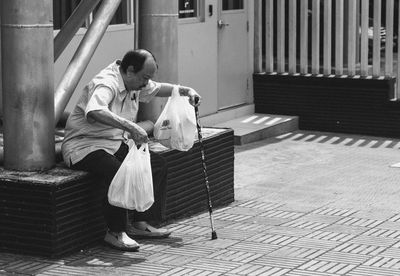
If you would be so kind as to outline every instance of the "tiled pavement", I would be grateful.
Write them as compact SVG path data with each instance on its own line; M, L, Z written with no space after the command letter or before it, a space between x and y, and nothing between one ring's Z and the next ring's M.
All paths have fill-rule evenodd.
M140 251L129 253L119 252L102 245L97 246L62 259L55 260L10 254L0 253L0 274L13 275L169 275L254 275L321 276L325 275L374 276L400 275L400 206L382 211L378 210L372 215L363 209L329 204L323 201L288 200L274 199L259 192L259 197L250 199L238 194L238 200L229 206L215 210L214 217L218 239L212 240L208 213L177 221L167 225L174 233L169 239L139 241L141 245ZM311 144L294 136L280 144L288 148L302 146L305 151L309 151L308 146L321 147L325 155L329 155L332 151L345 153L350 151L345 145L319 144ZM242 162L240 154L255 150L260 153L265 146L273 155L274 146L269 142L262 142L255 147L250 147L237 153L237 162ZM386 161L391 161L398 147L377 149L390 156ZM366 147L353 150L366 152L379 158L376 149ZM392 192L400 195L400 187ZM239 189L239 193L246 193L244 189ZM313 190L307 190L311 198ZM245 188L252 189L251 183ZM294 151L293 156L301 153Z

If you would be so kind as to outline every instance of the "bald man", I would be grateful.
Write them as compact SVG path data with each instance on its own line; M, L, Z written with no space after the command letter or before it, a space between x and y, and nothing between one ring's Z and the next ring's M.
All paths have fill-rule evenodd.
M73 111L68 118L65 129L65 136L62 146L63 157L66 164L73 169L88 171L98 176L104 180L104 216L108 228L104 241L111 246L120 250L129 251L135 251L139 250L139 244L133 239L140 238L164 238L169 236L170 232L165 229L158 229L150 225L148 221L157 220L157 202L146 212L134 212L132 226L127 229L127 210L110 205L107 198L108 187L129 150L129 139L133 139L136 144L141 144L149 141L147 131L142 128L137 120L139 102L149 102L155 97L170 97L174 86L173 84L156 82L152 80L157 71L158 67L156 60L152 53L143 49L139 49L127 52L122 60L118 60L111 64L94 77L85 87L82 95ZM165 161L158 155L151 153L151 159L153 170L153 182L155 195L162 190L160 183L164 182L166 176ZM182 96L188 96L190 103L194 106L199 104L201 97L195 90L189 87L179 86L179 91Z

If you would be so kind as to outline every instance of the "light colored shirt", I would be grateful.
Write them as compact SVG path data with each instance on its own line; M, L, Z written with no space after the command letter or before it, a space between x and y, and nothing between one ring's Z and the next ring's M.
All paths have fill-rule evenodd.
M91 152L102 149L113 155L119 148L122 142L127 142L128 134L126 131L98 122L90 120L87 115L90 111L101 110L109 110L117 115L136 123L139 104L139 101L144 102L149 102L156 95L160 88L161 84L150 80L147 86L138 91L127 91L120 73L119 68L120 61L116 61L104 69L89 82L84 88L83 93L69 117L66 124L65 131L65 136L62 145L62 152L65 163L69 166L78 162Z

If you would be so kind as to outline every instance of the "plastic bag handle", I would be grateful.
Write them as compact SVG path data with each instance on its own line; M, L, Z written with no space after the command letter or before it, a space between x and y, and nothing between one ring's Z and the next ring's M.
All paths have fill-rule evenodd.
M148 143L142 143L139 149L139 151L144 152L144 153L149 150L148 147Z
M174 85L172 90L171 97L178 97L180 96L179 91L179 87L181 86L177 85Z

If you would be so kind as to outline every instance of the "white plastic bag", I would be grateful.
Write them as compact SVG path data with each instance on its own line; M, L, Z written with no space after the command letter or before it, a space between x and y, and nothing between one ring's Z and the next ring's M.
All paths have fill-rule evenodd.
M171 97L168 100L163 110L154 126L154 137L163 145L169 148L187 152L193 146L197 130L196 125L196 120L194 108L189 102L187 97L181 96L179 94L179 86L174 86Z
M109 187L108 194L108 200L111 205L131 210L136 210L142 212L150 208L154 202L153 187L152 175L149 148L147 143L141 145L139 149L134 143L113 179Z

